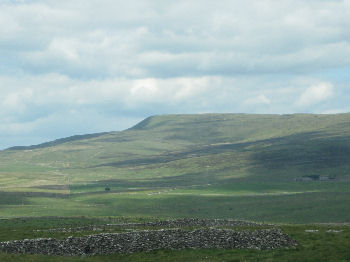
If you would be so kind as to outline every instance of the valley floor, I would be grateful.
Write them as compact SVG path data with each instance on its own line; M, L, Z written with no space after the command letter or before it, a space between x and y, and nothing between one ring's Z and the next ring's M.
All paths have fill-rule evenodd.
M350 201L349 182L345 181L339 182L275 182L259 183L244 181L234 181L225 185L210 185L189 187L183 186L143 187L125 188L111 187L110 192L94 187L94 191L77 192L69 194L57 193L57 190L42 192L0 191L0 218L25 217L61 216L128 217L154 217L167 219L189 217L238 219L277 223L325 223L329 222L342 223L350 221Z

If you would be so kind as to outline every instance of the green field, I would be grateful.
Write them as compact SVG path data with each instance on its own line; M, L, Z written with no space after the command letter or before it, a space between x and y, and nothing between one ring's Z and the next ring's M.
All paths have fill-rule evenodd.
M150 117L126 131L72 137L30 147L18 147L0 151L0 218L39 217L87 217L92 219L105 218L161 219L190 217L243 219L254 221L295 224L284 227L303 239L311 236L301 234L303 226L297 224L316 223L350 223L350 114L322 115L300 114L288 115L207 114L197 115L171 115ZM222 253L222 260L229 261L228 257L237 251L194 251L161 251L141 256L147 261L147 255L155 261L167 256L171 257L174 252L179 256L179 260L192 261L189 257L207 254L211 261L222 261L212 259ZM259 253L263 259L275 256L286 256L283 251L275 253ZM239 259L243 259L253 251L239 251ZM342 248L349 244L349 235L340 234L334 237L347 238ZM323 232L321 247L330 235ZM126 261L132 261L132 256L119 256ZM348 261L344 257L336 261Z

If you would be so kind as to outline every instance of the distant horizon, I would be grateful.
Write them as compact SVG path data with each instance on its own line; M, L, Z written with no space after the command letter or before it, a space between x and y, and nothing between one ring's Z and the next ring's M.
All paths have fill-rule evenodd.
M350 114L350 112L345 112L347 113L336 113L332 114L326 113L322 114L308 113L294 113L276 114L272 113L268 114L258 113L253 114L249 113L199 113L195 114L195 113L173 114L165 114L151 115L146 117L134 124L130 126L120 130L111 130L107 131L107 130L99 132L93 133L88 133L72 134L64 137L60 137L54 138L50 140L40 142L35 144L19 145L14 145L4 148L0 148L0 151L15 148L22 148L36 146L56 141L63 140L67 138L78 137L82 137L91 135L106 134L114 132L120 132L125 131L132 128L137 125L141 122L147 119L152 117L163 116L171 116L192 115L273 115L277 116L292 115L331 115Z
M214 2L209 0L197 1L180 0L175 2L152 0L111 1L3 0L0 5L0 57L0 148L7 148L14 145L36 144L73 134L94 133L106 130L123 130L150 115L213 112L240 112L261 114L314 113L324 114L350 112L350 19L350 1L250 0L245 1L225 0Z

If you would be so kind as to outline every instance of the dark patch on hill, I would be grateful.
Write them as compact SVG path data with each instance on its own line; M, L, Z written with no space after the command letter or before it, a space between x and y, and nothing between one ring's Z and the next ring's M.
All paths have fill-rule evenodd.
M256 151L253 156L253 160L259 165L263 166L266 168L286 168L294 166L301 166L306 170L316 170L322 168L329 168L346 165L350 164L350 136L327 136L319 132L308 132L310 133L305 133L288 136L269 146Z

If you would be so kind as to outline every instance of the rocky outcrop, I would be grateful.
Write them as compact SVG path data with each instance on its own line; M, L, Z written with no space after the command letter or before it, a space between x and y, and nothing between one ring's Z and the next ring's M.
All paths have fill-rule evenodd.
M213 248L230 249L237 248L260 249L273 249L285 247L295 247L297 243L277 228L239 231L224 229L207 228L197 229L198 230L189 231L181 229L168 229L144 231L138 231L123 233L113 233L92 235L80 237L70 237L60 240L48 238L31 239L3 242L0 243L0 251L10 253L25 253L36 254L59 255L69 256L102 254L123 253L128 253L157 250L158 249L184 249L189 248L193 249L208 248Z

